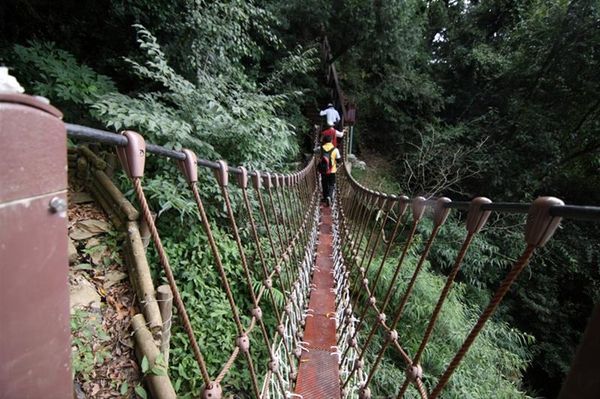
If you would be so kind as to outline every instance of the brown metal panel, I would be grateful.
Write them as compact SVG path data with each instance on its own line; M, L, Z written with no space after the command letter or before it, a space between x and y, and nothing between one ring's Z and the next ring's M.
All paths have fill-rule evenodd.
M55 109L28 96L16 95L0 95L0 150L2 154L0 158L0 170L2 175L0 179L0 203L7 202L34 195L38 195L58 191L66 188L66 131L63 123L56 115L49 112L48 108ZM19 100L19 102L6 102L10 100Z
M0 223L0 399L43 398L72 398L72 385L70 367L70 337L67 248L66 195L66 131L57 114L49 111L49 106L23 95L0 95Z

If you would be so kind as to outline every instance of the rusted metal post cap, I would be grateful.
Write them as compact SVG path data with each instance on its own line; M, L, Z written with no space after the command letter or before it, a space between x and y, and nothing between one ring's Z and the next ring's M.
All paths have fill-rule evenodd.
M216 382L212 382L209 386L208 388L204 387L202 389L201 398L204 399L222 399L222 388L220 384Z
M450 210L447 205L452 202L450 198L445 197L441 197L437 199L434 208L434 225L439 226L443 224L446 220L449 214Z
M248 184L248 173L246 168L242 166L239 167L240 172L237 177L237 181L240 188L245 189L247 188Z
M416 364L418 365L412 365L407 367L406 372L406 377L412 382L416 381L418 377L419 380L423 377L423 373L422 368L420 364Z
M192 151L188 149L183 149L182 151L187 157L183 160L179 160L178 165L180 169L183 173L187 183L194 183L198 181L198 177L197 158L196 154Z
M222 160L217 161L218 166L219 165L217 169L214 170L215 177L218 183L221 187L227 187L228 185L228 167L226 162Z
M262 184L262 177L259 171L255 169L254 174L252 177L252 181L254 189L258 190L261 188Z
M144 138L139 133L132 131L124 131L120 133L127 138L128 142L126 146L122 147L116 147L117 155L126 174L131 178L139 178L143 177L145 164L146 146Z
M413 221L419 221L422 217L424 213L426 205L426 200L423 196L418 196L413 199L411 204L411 208L413 213Z
M262 177L263 179L263 185L268 189L270 189L272 186L272 182L270 173L266 172L267 173L264 173Z
M486 204L490 204L493 202L491 200L485 197L475 197L470 203L468 213L467 215L466 228L469 233L474 234L478 233L483 227L487 221L492 211L482 211L481 207Z
M401 217L404 214L407 208L410 201L409 197L405 195L401 195L397 197L397 201L399 202L399 209L398 213Z
M246 333L236 338L236 344L242 353L246 353L249 351L250 347L250 343L249 338Z
M552 216L549 211L552 206L563 206L564 202L558 198L552 197L538 197L533 203L530 209L527 217L525 237L526 242L537 247L541 247L552 237L562 218Z

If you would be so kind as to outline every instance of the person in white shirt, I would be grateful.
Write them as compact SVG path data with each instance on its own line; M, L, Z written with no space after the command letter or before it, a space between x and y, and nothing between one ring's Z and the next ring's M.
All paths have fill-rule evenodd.
M334 107L332 103L329 103L326 109L322 110L319 115L321 116L325 116L326 118L326 122L328 126L333 126L340 121L340 116L338 112Z

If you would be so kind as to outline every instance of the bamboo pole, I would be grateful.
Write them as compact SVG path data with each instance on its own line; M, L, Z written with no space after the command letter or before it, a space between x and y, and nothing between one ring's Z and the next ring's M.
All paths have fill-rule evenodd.
M104 172L100 170L94 170L93 175L99 186L106 191L115 207L124 214L126 221L134 221L139 219L139 212L125 197Z
M164 375L155 375L152 371L160 351L155 343L151 332L147 329L145 320L143 314L137 314L132 319L131 324L134 334L136 355L141 365L143 358L147 357L150 372L146 372L144 378L153 398L158 399L176 399L176 394L169 377L166 373L166 369Z
M92 165L97 169L102 170L106 169L107 165L107 163L96 155L95 153L86 146L78 146L80 154L87 158L88 162Z
M172 319L173 295L169 285L162 285L157 288L157 298L160 311L163 322L160 350L164 357L166 365L168 364L169 358L170 343Z
M87 187L90 192L106 213L111 221L117 228L122 229L124 225L123 224L123 217L115 210L110 201L107 197L106 193L97 185L94 179L87 182Z
M136 222L127 222L127 244L130 251L130 267L135 271L137 291L138 297L142 305L143 313L148 320L148 324L153 333L157 335L161 331L163 326L162 319L159 307L155 297L153 284L149 266L147 261L138 226Z

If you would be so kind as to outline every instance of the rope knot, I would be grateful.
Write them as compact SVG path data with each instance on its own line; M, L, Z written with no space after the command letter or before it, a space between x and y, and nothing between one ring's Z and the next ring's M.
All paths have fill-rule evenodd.
M257 320L262 320L262 316L263 314L261 308L257 306L253 309L252 309L251 313L256 319Z
M278 332L281 337L284 337L285 333L285 328L283 324L279 324L277 327L277 330Z
M411 382L415 382L418 379L422 379L423 375L423 373L422 368L420 364L415 364L417 365L412 365L407 368L406 371L406 376Z
M357 345L357 339L353 337L350 337L348 343L349 346L353 348L355 348Z
M371 399L371 392L370 388L362 386L359 390L359 399Z
M360 370L364 368L364 360L362 359L356 359L354 363L354 370Z
M208 387L203 387L201 395L202 399L221 399L222 397L222 389L221 385L217 382L211 382Z
M241 352L246 353L249 351L250 347L250 342L248 337L245 333L236 339L236 343Z
M396 342L398 338L398 332L395 330L390 330L387 337L390 342Z

